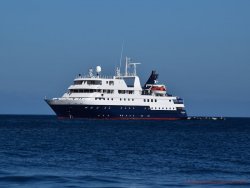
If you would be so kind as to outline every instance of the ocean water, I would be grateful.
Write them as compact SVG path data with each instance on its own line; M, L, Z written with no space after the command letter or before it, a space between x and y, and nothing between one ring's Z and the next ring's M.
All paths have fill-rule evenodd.
M43 187L47 188L66 187L143 187L152 187L156 188L167 187L250 187L250 118L229 118L224 121L202 120L170 121L119 121L97 120L57 120L55 116L0 116L0 187Z

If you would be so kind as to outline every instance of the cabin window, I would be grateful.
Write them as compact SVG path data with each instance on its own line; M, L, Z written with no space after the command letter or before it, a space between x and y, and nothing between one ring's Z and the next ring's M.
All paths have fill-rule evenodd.
M109 85L114 85L114 81L109 81Z
M168 101L171 102L171 100Z
M74 85L80 85L84 82L81 80L75 80L74 83Z
M127 90L126 93L129 94L133 94L135 92L132 90Z
M134 91L132 90L118 90L118 93L121 94L134 94Z
M90 85L102 85L102 81L100 80L87 80L87 84Z
M148 102L150 102L148 98L147 101Z
M125 90L118 90L118 93L121 94L125 94Z
M157 102L157 99L155 99L155 102Z
M153 102L153 99L151 99L151 102Z

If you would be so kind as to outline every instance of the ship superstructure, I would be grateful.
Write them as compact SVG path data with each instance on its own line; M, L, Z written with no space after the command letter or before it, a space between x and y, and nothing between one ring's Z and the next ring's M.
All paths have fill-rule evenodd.
M92 68L87 76L78 75L74 80L73 84L69 87L67 92L61 98L45 99L45 100L59 118L82 118L105 119L133 119L164 120L185 119L187 116L184 106L183 99L179 98L179 97L168 94L166 86L163 84L158 84L158 74L153 70L146 84L142 87L136 72L136 66L140 63L133 63L130 58L126 58L124 75L120 73L120 68L117 68L115 77L107 77L101 76L101 67L97 65L95 75ZM132 66L134 68L132 74L127 70Z

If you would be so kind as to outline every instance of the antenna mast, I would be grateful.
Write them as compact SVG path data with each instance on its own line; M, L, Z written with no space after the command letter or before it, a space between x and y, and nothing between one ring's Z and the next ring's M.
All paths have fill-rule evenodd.
M134 67L134 75L135 77L137 73L136 70L136 65L140 64L142 63L129 63L129 65L133 65Z
M120 62L119 69L121 69L121 65L123 53L124 42L123 41L122 46L120 58Z
M125 76L128 76L128 67L132 65L133 65L134 69L133 77L134 75L135 77L137 73L136 70L136 65L140 64L142 63L133 63L131 59L132 58L126 57L125 68Z

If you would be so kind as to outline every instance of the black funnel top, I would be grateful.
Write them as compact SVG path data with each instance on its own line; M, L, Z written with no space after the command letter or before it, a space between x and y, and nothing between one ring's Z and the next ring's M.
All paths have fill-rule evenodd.
M152 84L150 85L155 84L155 82L158 78L158 75L155 70L153 70L148 80L144 86L144 89L146 89L146 85L148 84Z

